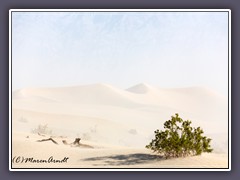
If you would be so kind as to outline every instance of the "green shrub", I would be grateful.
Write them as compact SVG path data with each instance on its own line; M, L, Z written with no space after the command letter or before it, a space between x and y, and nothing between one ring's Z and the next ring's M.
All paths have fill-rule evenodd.
M212 152L213 148L212 150L210 146L211 139L206 137L207 136L203 136L203 130L199 127L195 128L191 127L191 121L188 120L184 121L180 118L178 114L174 114L176 115L171 117L171 120L169 120L164 123L164 127L165 131L161 131L157 130L155 132L155 139L152 140L149 145L146 146L146 148L150 149L157 153L162 154L163 154L163 156L167 158L174 157L181 157L199 155L203 152L208 152L208 153Z

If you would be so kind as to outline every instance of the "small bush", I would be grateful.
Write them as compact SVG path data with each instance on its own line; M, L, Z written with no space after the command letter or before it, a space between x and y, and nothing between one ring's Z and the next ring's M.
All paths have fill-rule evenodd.
M28 123L28 120L26 118L22 117L17 121L24 123Z
M194 128L190 126L192 122L188 120L184 121L180 118L178 114L175 114L175 116L171 116L171 120L169 120L164 123L164 127L165 131L161 131L157 130L155 132L155 139L152 140L149 145L145 147L154 151L162 155L167 158L174 157L181 157L199 155L203 152L208 152L208 153L212 152L213 148L212 150L210 146L211 139L206 137L207 136L203 136L203 131L200 127Z
M136 135L137 134L137 130L135 129L130 129L128 132L133 135Z
M43 125L39 124L41 125L38 125L38 127L32 130L32 133L36 134L40 133L38 134L42 134L51 135L52 134L52 130L49 129L47 124Z

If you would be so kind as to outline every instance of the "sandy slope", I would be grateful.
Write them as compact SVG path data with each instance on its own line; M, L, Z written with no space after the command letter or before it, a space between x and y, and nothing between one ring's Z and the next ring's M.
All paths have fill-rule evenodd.
M83 141L82 143L90 145L95 148L73 147L61 143L62 139L72 142L73 138L59 137L53 138L60 144L56 145L50 141L44 142L36 142L39 140L46 138L38 135L23 133L13 133L13 156L14 162L12 165L13 168L228 168L227 154L217 153L207 154L203 154L200 156L183 158L173 159L167 159L167 160L160 156L150 152L149 150L142 148L130 148L118 146L110 146L105 144L93 143L89 141ZM69 159L61 163L56 162L52 162L47 163L43 162L37 163L36 160L49 160L50 156L55 160L63 160L65 157ZM36 161L31 161L25 162L26 158L32 158ZM17 164L16 160L19 156L21 158Z
M144 147L153 137L153 131L161 127L164 122L170 118L170 116L177 112L184 119L189 119L193 121L193 125L203 127L205 133L213 139L212 143L216 153L223 153L227 153L227 125L228 120L227 111L227 100L211 90L206 88L198 87L167 89L154 87L146 84L139 84L126 90L122 90L106 84L95 84L83 86L51 88L31 88L23 89L13 92L12 113L12 120L13 132L29 133L40 124L48 124L54 135L62 136L66 136L73 139L79 137L90 143L98 143L94 145L96 146L104 144L108 147L121 147L114 150L110 148L96 149L90 151L80 150L82 158L91 158L98 154L99 151L107 156L120 153L122 150L124 155L130 154L149 153ZM24 152L25 147L20 148L20 143L27 147L31 145L34 150L38 147L42 151L42 144L47 145L47 141L41 144L34 142L27 138L19 138L15 135L13 138L13 149L16 155ZM64 147L57 150L63 154L71 154L78 153L79 149L75 150ZM165 161L151 162L149 166L169 166L164 162L173 162L170 160ZM92 166L94 162L84 161L83 166ZM200 158L213 158L214 160L215 155L205 155ZM141 164L134 164L133 166L148 166L145 162ZM219 154L215 157L222 159L226 159L226 155L219 158ZM48 156L52 151L45 151ZM81 165L75 162L77 167ZM191 157L197 160L198 157ZM212 167L210 161L208 165ZM191 165L184 164L188 167Z

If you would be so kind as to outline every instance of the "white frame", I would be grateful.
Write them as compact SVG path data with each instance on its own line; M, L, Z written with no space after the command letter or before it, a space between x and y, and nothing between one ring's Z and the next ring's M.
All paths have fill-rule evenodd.
M231 171L231 10L229 9L10 9L9 12L9 170L12 171ZM12 25L12 12L30 12L28 11L43 12L47 11L50 12L71 12L75 11L80 12L85 12L89 11L96 12L107 12L111 11L128 12L126 11L133 12L141 12L145 11L152 12L167 12L171 11L180 12L203 12L201 11L208 12L228 12L229 17L228 21L229 23L228 32L228 44L229 42L228 51L229 52L228 59L229 68L228 70L229 74L228 75L228 81L229 85L228 94L228 104L229 118L228 116L229 124L228 134L229 140L229 147L228 152L229 168L227 169L216 168L206 169L201 168L187 169L188 168L180 169L182 168L176 169L160 169L162 168L156 169L116 169L118 168L110 169L80 169L82 168L76 169L67 168L65 169L51 168L47 169L41 168L43 169L36 168L30 169L26 168L26 169L22 168L20 169L12 168L12 153L11 155L12 147L12 113L11 115L12 109Z

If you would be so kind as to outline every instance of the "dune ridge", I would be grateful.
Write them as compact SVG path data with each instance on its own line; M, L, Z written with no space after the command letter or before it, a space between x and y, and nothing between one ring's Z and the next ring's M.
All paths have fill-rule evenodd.
M210 89L202 87L172 88L161 88L150 85L146 83L141 83L126 89L120 89L108 84L99 83L95 84L66 87L44 88L28 88L17 90L12 93L12 128L13 134L26 134L31 137L32 130L41 124L47 124L55 136L65 136L69 138L74 138L79 137L84 141L88 141L96 145L96 147L122 147L119 149L132 148L144 148L150 141L153 137L155 130L163 128L163 123L177 112L184 120L188 119L193 121L193 126L200 126L205 130L205 134L213 138L212 143L215 153L227 153L228 141L228 122L227 99L226 99ZM14 142L18 143L18 138L13 135ZM22 151L14 145L16 153Z

